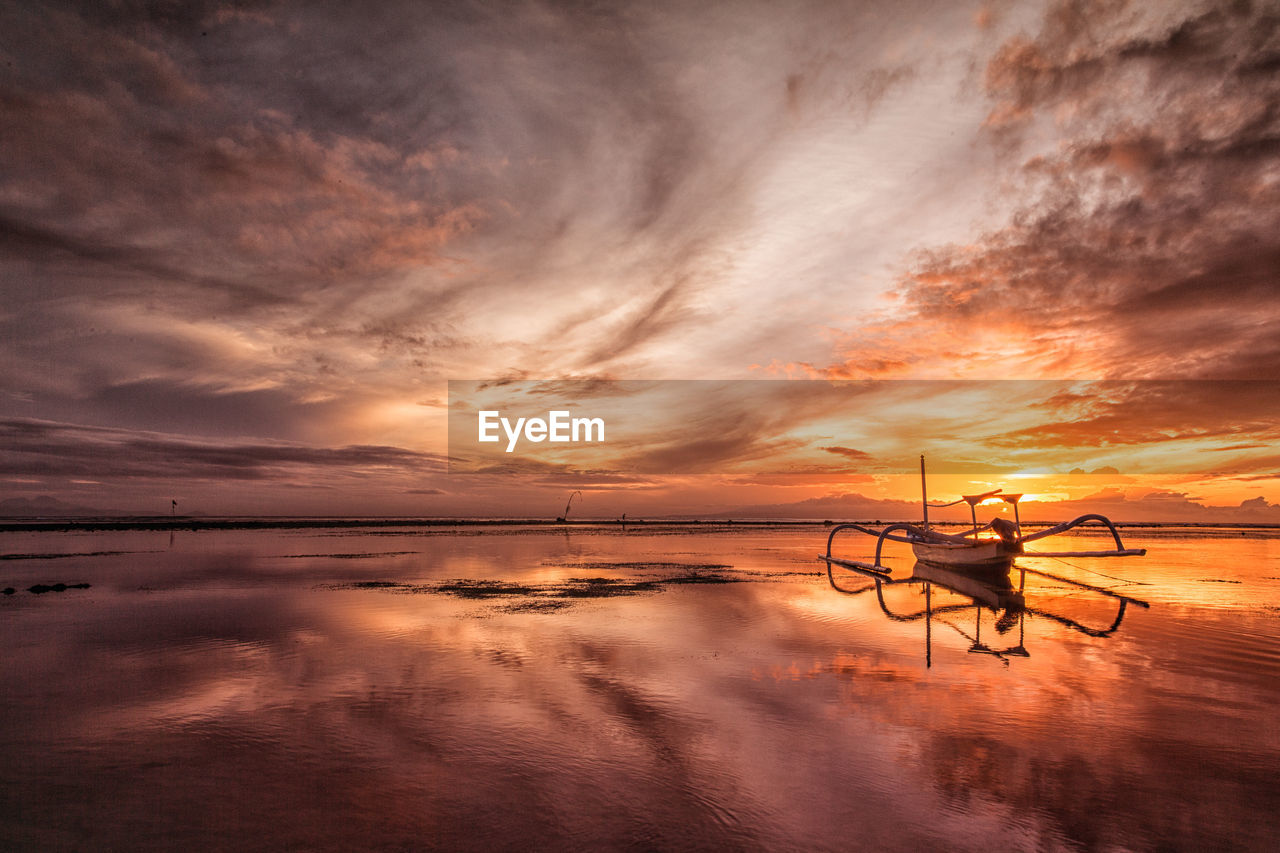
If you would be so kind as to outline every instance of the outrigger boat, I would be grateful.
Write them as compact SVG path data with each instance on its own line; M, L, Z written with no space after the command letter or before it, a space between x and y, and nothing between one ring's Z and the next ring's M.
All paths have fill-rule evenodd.
M1031 534L1023 534L1018 513L1018 502L1023 495L1005 493L999 489L976 495L966 495L949 503L932 504L928 501L923 454L920 459L923 520L921 525L904 522L895 523L878 530L855 523L838 524L830 531L826 554L821 557L829 563L886 574L892 570L882 562L882 551L885 541L909 543L917 561L930 565L974 571L1007 572L1016 556L1049 557L1112 557L1145 555L1146 550L1126 548L1114 523L1103 515L1091 513ZM1108 528L1115 542L1115 549L1096 551L1026 551L1025 544L1062 533L1090 522L1095 522ZM963 502L970 505L973 529L962 535L945 534L929 528L928 509L952 506ZM837 532L851 529L877 538L873 562L838 558L831 554ZM977 522L975 506L994 496L1014 506L1015 521L997 518L980 527Z

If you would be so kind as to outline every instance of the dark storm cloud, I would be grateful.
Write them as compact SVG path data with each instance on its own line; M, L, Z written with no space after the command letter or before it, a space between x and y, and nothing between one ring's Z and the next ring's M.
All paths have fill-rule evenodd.
M235 480L261 480L306 474L318 479L334 472L355 473L389 470L399 473L422 473L443 471L443 457L391 447L365 446L322 448L293 444L205 443L156 433L100 428L13 418L0 420L0 474L16 476L112 478L117 479L149 478L174 482L192 479Z
M457 301L459 283L422 278L406 293L391 279L437 264L441 247L483 222L494 175L447 134L450 97L423 81L450 79L427 68L448 33L437 26L382 45L395 20L385 12L325 18L317 6L308 20L280 5L30 4L0 10L0 109L5 129L0 160L0 391L10 392L0 411L51 419L212 434L305 438L324 432L326 416L349 415L353 399L423 396L401 372L432 366L431 352L468 347L444 315ZM393 107L411 93L417 100L411 128ZM337 396L348 405L306 405L298 401Z
M732 197L747 154L714 149L678 81L686 39L669 37L681 12L616 5L500 3L352 4L27 4L0 12L0 107L6 129L0 152L0 293L8 304L0 356L11 365L5 389L48 406L50 373L60 394L99 402L140 381L220 387L289 385L301 397L341 389L344 381L402 396L415 393L420 374L500 358L527 369L564 360L566 338L578 341L571 359L592 370L690 322L699 249L716 227L698 208L707 198ZM526 326L507 337L476 321L536 292ZM218 334L256 349L245 359L213 344ZM593 301L576 298L586 275L598 292ZM93 328L80 337L50 331L50 326ZM172 320L215 328L167 330ZM35 414L75 420L75 415L36 408ZM91 401L80 417L95 418Z
M431 200L430 151L395 152L370 139L339 136L325 129L298 127L291 116L263 107L241 114L214 89L203 89L199 104L149 103L130 79L102 91L58 89L59 81L5 99L6 122L11 129L0 165L6 191L2 212L7 253L58 255L135 272L145 280L223 290L213 308L240 312L296 294L300 286L348 275L367 276L395 270L410 261L430 260L441 243L470 227L478 211Z
M941 357L986 364L984 357L1008 354L1013 371L1124 376L1266 377L1280 370L1280 135L1280 76L1266 72L1280 57L1280 13L1270 4L1227 3L1201 8L1061 1L1050 8L1036 38L1016 37L1001 46L986 66L986 89L994 105L987 122L989 137L1006 156L1022 156L1006 192L1017 199L1017 210L1006 228L988 234L971 246L945 246L921 254L899 290L904 314L845 340L850 368L878 372L873 362L911 330L933 329L936 343L904 357L903 367L924 369Z

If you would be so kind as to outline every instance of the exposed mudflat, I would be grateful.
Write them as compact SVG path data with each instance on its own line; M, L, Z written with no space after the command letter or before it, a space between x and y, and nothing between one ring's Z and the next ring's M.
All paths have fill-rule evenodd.
M376 580L325 584L320 588L332 590L371 590L410 594L438 594L476 600L524 598L528 601L507 604L506 609L515 612L525 611L532 612L555 610L568 605L573 599L593 599L661 592L666 586L697 584L728 584L745 582L749 578L713 573L668 575L643 580L603 577L572 577L559 581L535 584L464 578L421 584ZM668 567L680 564L635 563L628 566L650 568L660 565ZM560 599L560 604L550 605L547 601Z

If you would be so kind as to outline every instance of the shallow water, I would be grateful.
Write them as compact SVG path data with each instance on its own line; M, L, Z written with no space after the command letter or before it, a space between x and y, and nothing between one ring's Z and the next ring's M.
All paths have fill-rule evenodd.
M1147 558L1027 560L1009 578L1026 600L1023 611L990 611L934 582L886 585L816 562L826 531L820 526L755 529L518 528L0 534L0 586L17 590L0 601L0 847L7 849L840 849L1278 849L1280 837L1280 539L1257 533L1132 531L1125 544L1149 547ZM34 594L31 585L89 583L90 587ZM911 575L910 560L898 559L895 578Z

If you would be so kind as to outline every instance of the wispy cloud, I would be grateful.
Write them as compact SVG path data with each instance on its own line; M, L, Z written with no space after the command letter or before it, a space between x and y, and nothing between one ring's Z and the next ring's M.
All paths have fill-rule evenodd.
M1280 90L1274 70L1280 22L1265 6L1152 6L1059 2L1047 9L1039 35L1006 40L986 65L987 140L1017 167L1003 175L1003 196L1014 204L1008 223L971 243L940 246L920 252L897 287L898 304L877 321L848 330L838 341L842 361L824 370L833 375L897 374L1069 376L1258 378L1274 375L1280 360L1280 312L1275 299L1274 274L1280 259L1280 200L1274 174L1280 150L1274 105Z

